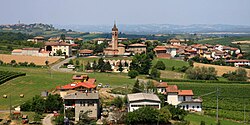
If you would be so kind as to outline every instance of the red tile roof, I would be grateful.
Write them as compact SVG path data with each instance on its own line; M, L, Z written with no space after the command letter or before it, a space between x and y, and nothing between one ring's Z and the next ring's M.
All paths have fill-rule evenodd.
M88 81L84 82L77 82L79 83L75 82L62 86L58 86L57 89L65 90L69 90L74 89L79 87L92 88L96 88L96 85L93 83L95 83L95 79L89 79Z
M167 90L168 93L177 92L178 94L178 86L176 85L168 85Z
M53 46L71 46L71 45L65 42L47 42L46 41L45 46L50 46L48 45Z
M179 91L178 95L185 96L193 96L194 95L192 90L179 90L178 93Z
M156 87L160 88L165 87L165 89L168 85L167 82L160 82L162 83L158 83Z
M86 53L88 54L91 53L89 54L93 53L93 50L85 49L81 50L78 52L81 53L85 54Z
M88 78L88 75L73 75L72 79L75 80L83 80L84 78Z
M227 60L225 61L230 63L231 61L231 63L240 62L250 62L250 60Z
M146 45L145 44L135 43L136 44L131 44L128 46L132 47L130 46L136 47L140 46L141 47L146 47Z

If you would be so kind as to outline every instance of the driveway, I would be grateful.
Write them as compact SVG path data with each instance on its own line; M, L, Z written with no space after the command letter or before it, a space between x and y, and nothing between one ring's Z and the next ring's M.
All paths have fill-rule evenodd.
M55 71L64 72L72 72L72 69L63 68L59 68L65 63L68 63L70 59L75 59L76 57L77 56L73 56L71 57L66 59L62 61L51 66L51 69Z
M53 114L47 114L45 118L42 120L42 124L45 125L53 125L51 122L51 120L53 116Z

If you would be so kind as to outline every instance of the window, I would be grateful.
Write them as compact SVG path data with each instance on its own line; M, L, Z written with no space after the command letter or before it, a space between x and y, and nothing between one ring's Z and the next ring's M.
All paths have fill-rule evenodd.
M183 109L185 109L185 106L182 106Z
M197 106L197 110L199 107L200 106Z
M186 105L186 108L189 109L189 105Z
M194 109L194 106L191 107Z

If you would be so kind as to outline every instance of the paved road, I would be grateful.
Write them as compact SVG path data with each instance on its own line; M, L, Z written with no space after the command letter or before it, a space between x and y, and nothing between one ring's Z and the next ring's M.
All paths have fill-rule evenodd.
M45 118L43 119L42 124L45 125L54 125L51 123L51 119L53 116L53 114L47 114Z
M66 59L58 63L51 66L51 69L55 71L64 72L72 72L72 69L62 68L59 67L61 66L65 63L68 63L70 59L75 59L76 57L77 56L73 56L71 57Z

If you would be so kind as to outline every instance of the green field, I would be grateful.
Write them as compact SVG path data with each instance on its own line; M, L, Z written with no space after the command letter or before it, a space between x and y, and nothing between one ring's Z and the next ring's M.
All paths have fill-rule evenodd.
M208 125L216 125L216 118L214 117L207 116L203 115L189 114L185 117L185 121L186 120L190 121L190 125L200 125L200 124L201 121L205 121L205 124ZM219 119L221 124L222 125L242 125L243 123L232 121L224 119Z
M250 39L249 35L248 37L230 37L218 38L214 38L207 40L201 40L194 42L196 43L205 44L209 44L216 45L214 44L228 45L232 45L231 41L232 42L235 41L239 41L250 40Z
M51 72L51 74L50 75L50 70L46 69L38 68L24 68L6 67L0 66L0 70L7 71L13 71L22 72L26 73L26 76L16 78L5 83L1 85L0 86L0 96L4 95L5 94L9 97L10 94L11 96L11 101L14 106L23 102L26 100L31 99L33 96L38 95L43 91L46 90L53 90L56 86L63 85L67 84L71 82L71 78L73 74L56 72ZM133 79L129 79L127 75L126 74L112 73L92 73L88 75L92 78L96 78L97 79L97 83L109 84L112 86L118 86L127 85L131 86L133 85L135 80ZM0 109L8 109L9 105L9 98L0 98ZM24 94L24 98L19 98L19 94Z
M166 67L166 70L172 70L173 65L175 68L181 68L183 66L189 66L189 64L187 62L179 60L167 59L155 58L152 63L152 65L154 65L158 62L156 61L163 61Z
M250 121L250 84L232 84L212 83L186 83L185 82L179 83L173 82L168 84L176 84L179 88L180 89L192 89L194 93L196 96L200 96L211 92L216 91L216 90L218 86L219 92L219 117L220 117L242 121L243 121L244 117L244 106L247 106L245 107L246 115L246 120ZM203 109L205 110L205 114L212 116L216 116L216 93L208 95L202 97L203 101Z

